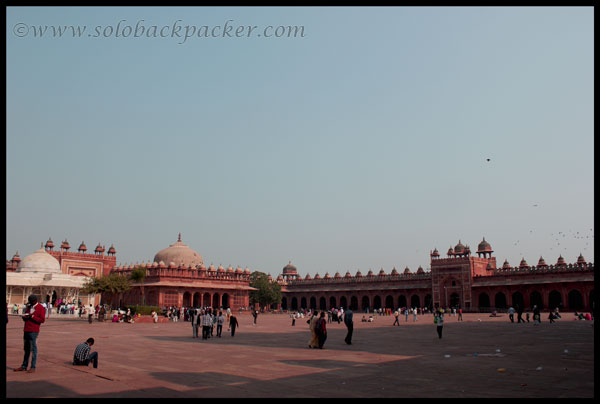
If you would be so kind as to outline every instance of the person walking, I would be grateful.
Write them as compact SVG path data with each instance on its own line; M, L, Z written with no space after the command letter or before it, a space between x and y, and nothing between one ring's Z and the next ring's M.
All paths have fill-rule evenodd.
M405 322L409 321L408 320L409 310L407 306L405 309Z
M394 313L395 319L395 320L393 324L394 325L398 325L399 327L399 313L397 309Z
M523 319L523 307L519 304L517 304L517 324L519 323L523 323L526 321L524 320Z
M325 313L321 312L316 324L316 330L318 338L318 347L319 349L323 349L324 344L327 338L326 324Z
M292 324L290 325L295 326L296 316L295 312L294 314L293 312L291 315L292 320Z
M317 314L318 316L318 311L315 310L312 314L311 318L308 320L309 326L311 333L311 338L308 343L308 347L311 348L318 348L318 336L316 332L316 324L318 319Z
M98 368L98 352L91 352L91 347L94 343L94 339L90 337L84 343L77 345L74 354L73 361L73 365L78 366L88 366L91 361L93 364L93 368Z
M437 329L437 333L440 340L442 337L443 326L444 318L443 313L440 309L440 311L435 313L434 316L434 322L436 325Z
M463 321L462 312L462 308L459 308L458 311L458 321Z
M190 319L192 327L193 333L193 338L198 338L198 328L199 324L198 324L200 319L199 317L199 313L198 309L194 309L190 310Z
M225 320L225 318L222 313L221 311L220 311L217 317L217 337L221 338L223 324Z
M344 314L344 324L346 325L347 329L347 334L345 338L345 340L346 344L350 345L352 344L353 324L353 313L351 309L349 308Z
M256 325L257 321L258 314L258 310L252 310L253 321L253 325Z
M416 322L417 320L417 310L415 307L413 310L413 322Z
M231 336L234 337L236 328L237 326L238 328L239 324L236 317L232 313L229 320L229 327L231 330Z
M209 338L211 319L210 315L207 311L203 310L201 314L202 335L202 339L205 340Z
M90 303L88 309L87 307L88 315L88 320L89 324L92 324L93 320L94 312L94 308L92 304L93 303Z
M24 334L23 338L24 342L24 359L21 367L14 369L14 371L26 371L33 374L36 370L37 354L37 338L39 334L41 324L45 322L46 313L42 305L38 303L38 299L36 295L30 295L28 298L28 303L22 316L24 323ZM29 370L27 370L30 356L31 356L31 365Z
M515 309L511 306L508 311L509 315L509 320L510 318L511 323L514 323L514 317Z

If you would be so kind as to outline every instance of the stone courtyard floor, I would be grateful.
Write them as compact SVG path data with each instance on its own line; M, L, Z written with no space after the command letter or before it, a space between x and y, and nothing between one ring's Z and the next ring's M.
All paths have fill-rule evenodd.
M42 326L38 341L37 373L12 372L23 360L22 322L19 316L9 316L6 332L6 397L165 397L426 397L441 398L464 397L594 397L594 328L592 322L573 320L572 314L566 313L553 325L546 320L540 325L510 323L507 316L492 319L483 314L464 314L464 322L457 322L456 317L446 316L442 340L438 339L432 315L420 316L416 323L401 316L400 326L391 327L393 316L378 316L373 323L360 323L362 313L355 313L353 345L346 345L344 324L328 324L328 337L323 350L308 349L309 331L305 319L298 319L293 328L289 316L281 314L261 314L255 327L249 314L238 316L240 327L232 338L225 325L222 338L193 339L190 323L89 323L84 319L51 317ZM74 347L92 336L96 342L91 350L99 352L99 368L71 366Z

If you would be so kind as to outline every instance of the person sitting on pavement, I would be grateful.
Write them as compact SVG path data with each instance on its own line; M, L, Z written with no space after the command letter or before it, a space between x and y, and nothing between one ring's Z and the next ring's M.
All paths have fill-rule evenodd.
M85 342L78 345L75 350L73 360L73 365L80 366L88 366L91 361L93 364L93 368L98 368L98 352L91 352L91 347L94 343L94 338L88 338Z

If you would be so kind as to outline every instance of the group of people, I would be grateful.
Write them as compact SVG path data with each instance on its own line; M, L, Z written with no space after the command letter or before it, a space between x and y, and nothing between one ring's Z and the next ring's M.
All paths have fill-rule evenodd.
M215 325L216 327L216 337L221 338L223 326L226 320L228 323L228 330L231 330L231 336L235 337L235 331L239 324L235 316L228 307L226 311L226 316L224 316L222 310L218 311L210 307L205 308L193 308L189 310L189 320L192 326L192 338L198 338L198 328L202 326L202 339L206 340L214 336Z
M307 321L312 336L308 342L308 348L323 349L327 336L327 326L328 320L325 316L329 316L328 312L315 310ZM331 311L339 322L343 317L343 321L347 329L347 333L345 339L346 344L350 345L352 344L353 324L353 312L349 309L345 311L341 308L339 310L335 309ZM338 313L344 313L341 315Z

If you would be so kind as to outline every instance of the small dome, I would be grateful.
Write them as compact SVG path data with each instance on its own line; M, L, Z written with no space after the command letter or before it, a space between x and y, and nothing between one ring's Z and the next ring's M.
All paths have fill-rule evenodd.
M352 276L349 271L347 271L344 277L347 278L351 278Z
M251 274L251 272L249 268L247 266L244 270L244 274L248 274L247 275Z
M50 237L45 245L45 248L52 249L54 246L54 244Z
M165 261L161 261L158 263L158 267L162 269L166 268L167 267L165 263L163 262Z
M311 274L307 274L305 277L305 280L310 280L313 278L309 275Z
M277 279L278 281L282 281L283 280L283 276L281 274L279 275L278 275Z
M383 268L381 268L378 275L381 276L385 276L386 274Z
M547 265L544 259L542 258L544 257L540 257L540 258L537 265L539 267L546 267Z
M15 272L31 272L54 273L58 274L62 273L58 260L48 253L44 248L40 248L40 249L28 255L20 261Z
M100 243L96 246L95 251L96 252L103 252L103 249L101 244Z
M529 266L524 258L523 257L519 265L519 268L528 268Z
M459 243L454 247L454 254L464 254L465 250L465 246L462 244L460 240L459 239Z
M324 277L324 279L331 279L331 277L327 271Z
M216 270L213 264L211 263L212 264L208 267L208 271L211 272L216 272Z
M114 254L112 255L116 254L116 248L115 250L114 245L111 244L111 246L108 251L108 254Z
M12 258L11 261L16 262L20 262L21 260L20 255L19 257L18 250Z
M149 269L152 267L152 262L151 264L148 260L145 265L146 268Z
M196 266L199 270L199 271L206 272L207 270L206 266L204 264L200 264Z
M242 268L238 266L235 271L236 274L243 274L243 272L244 272Z
M289 261L289 263L284 267L283 268L283 273L284 275L293 274L297 274L297 269L293 264L292 266L291 261Z
M87 248L84 242L82 241L78 248L78 251L84 252L88 249Z
M506 258L502 266L502 269L510 269L511 267L508 261L507 260Z
M339 272L336 272L334 276L335 280L336 279L342 278L342 277Z
M407 266L404 271L404 274L410 274L411 272L409 268Z
M484 236L482 242L479 243L477 252L480 253L489 252L493 252L491 246L485 239L485 237Z
M452 247L450 247L447 253L447 255L452 256L450 255L454 255L454 251Z
M317 273L316 274L314 278L315 279L321 279L320 275Z
M582 255L581 252L577 260L577 264L586 264L586 260L585 259Z
M360 270L357 270L356 275L355 273L355 277L359 278L362 277L362 274Z
M61 249L65 249L66 250L70 249L70 246L67 240L65 239L61 244Z
M225 270L223 266L221 265L219 265L218 269L217 267L217 272L220 273L226 272L225 271Z
M434 248L433 252L431 254L432 257L439 257L440 255L437 249L438 248Z
M227 268L226 272L229 273L234 273L234 270L232 266L231 265Z
M420 265L417 270L417 273L420 274L424 273L424 271L422 267Z
M152 264L152 268L158 268L159 266L159 265L155 260Z
M374 274L372 270L369 270L367 274L368 277L370 277L374 276Z
M169 269L173 269L177 268L177 265L173 262L171 261L168 266Z
M394 267L391 272L391 275L398 275L398 272L395 267Z
M557 264L555 265L561 266L565 266L566 264L566 263L563 257L561 256L563 255L560 255L557 261Z

